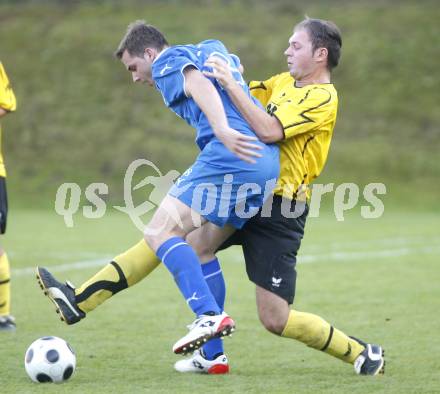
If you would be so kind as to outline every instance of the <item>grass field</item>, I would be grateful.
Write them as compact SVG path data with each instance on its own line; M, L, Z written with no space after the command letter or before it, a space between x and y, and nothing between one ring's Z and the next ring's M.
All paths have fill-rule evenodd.
M119 253L139 238L137 231L123 214L110 214L99 220L77 220L74 229L67 229L59 216L49 211L12 211L6 242L13 266L13 311L19 324L16 334L2 333L0 337L0 385L2 393L103 393L174 392L178 393L217 392L315 393L320 392L345 393L440 393L440 383L438 379L440 343L438 335L440 298L439 274L440 238L438 233L440 218L438 213L386 212L383 218L368 221L352 215L344 222L337 222L331 215L310 219L300 256L296 309L317 313L348 333L382 345L386 348L387 368L385 376L376 378L358 377L350 366L292 341L278 338L266 332L258 322L254 298L254 286L247 280L239 249L231 249L221 255L228 287L227 311L236 319L238 329L234 336L225 340L227 353L231 363L231 374L227 376L198 376L177 374L172 367L177 358L171 351L171 346L185 331L192 318L168 274L162 267L138 285L118 295L91 314L80 324L70 327L60 323L51 303L42 294L30 269L38 264L50 266L60 279L68 278L78 285L97 270L97 260ZM63 385L39 385L31 382L25 374L23 360L26 348L34 339L46 335L57 335L69 341L77 352L77 369L71 381ZM83 266L66 265L75 262L84 262Z
M440 150L437 75L440 46L428 44L437 41L440 34L440 8L437 1L429 0L332 0L265 0L227 1L173 0L169 1L119 0L1 0L0 7L1 58L18 99L18 108L15 114L2 119L3 145L8 171L8 187L22 207L29 207L28 195L32 193L32 206L46 207L59 184L66 181L86 184L103 181L110 185L111 199L122 198L121 177L130 162L136 158L145 158L154 162L163 171L176 169L182 172L191 164L197 152L193 130L165 108L158 92L131 84L129 75L112 55L129 22L143 18L162 29L171 44L196 43L208 38L222 39L230 51L239 55L245 66L245 80L261 80L286 70L284 51L293 26L305 16L334 20L342 30L343 41L341 64L336 68L332 79L338 91L339 103L338 118L328 162L319 182L350 181L361 183L380 182L402 187L405 192L409 184L422 200L435 208L440 192L440 161L436 159ZM417 99L401 99L416 91ZM402 193L402 203L408 203L407 193ZM66 154L65 146L72 147L72 154Z

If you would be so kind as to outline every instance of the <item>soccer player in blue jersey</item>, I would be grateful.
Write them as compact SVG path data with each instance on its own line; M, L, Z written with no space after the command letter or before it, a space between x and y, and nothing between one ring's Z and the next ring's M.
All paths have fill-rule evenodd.
M175 343L173 350L177 355L198 349L205 341L228 335L234 330L235 323L218 305L205 280L197 255L184 238L201 224L213 244L219 245L235 231L243 226L249 217L256 213L275 185L279 172L279 148L275 145L266 145L259 140L232 103L226 93L214 78L207 78L203 74L207 69L204 65L208 58L216 56L229 64L237 81L250 98L250 92L239 71L238 57L231 56L220 41L212 40L204 41L197 45L170 46L163 35L155 28L140 20L130 25L115 54L131 74L134 82L141 82L157 88L161 93L166 106L196 129L196 142L201 151L193 165L181 176L160 205L145 230L145 241L169 270L186 301L197 317L188 334ZM44 268L38 268L37 273L40 283L64 316L65 304L81 318L81 311L76 309L65 294L68 286L60 284ZM209 190L207 195L202 194L207 186ZM212 209L206 211L208 204ZM202 208L202 200L206 202Z

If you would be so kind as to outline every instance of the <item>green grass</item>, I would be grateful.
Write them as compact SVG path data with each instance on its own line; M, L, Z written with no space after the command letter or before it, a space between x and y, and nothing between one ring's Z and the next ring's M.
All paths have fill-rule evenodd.
M438 379L440 345L438 339L440 290L438 282L439 235L440 214L436 213L386 212L382 219L364 220L352 214L343 222L337 222L327 211L323 217L310 219L301 252L297 293L295 305L297 309L317 313L348 333L384 345L388 357L386 375L378 378L358 377L349 365L287 339L281 339L266 332L258 322L254 298L254 286L247 280L239 249L231 249L221 255L228 288L227 311L236 319L238 330L234 336L225 340L226 348L231 364L231 374L227 376L204 376L180 375L171 368L178 357L171 352L172 343L181 335L192 318L168 273L161 267L143 282L108 301L77 325L69 327L60 322L51 303L42 294L32 274L22 270L40 264L51 266L115 255L135 242L141 236L124 215L110 214L99 220L78 219L73 229L66 229L61 218L51 211L16 211L11 213L11 219L5 243L13 264L13 311L19 324L16 334L0 333L0 380L2 393L78 393L191 392L350 393L432 393L440 391ZM71 381L63 385L40 385L32 383L25 374L23 363L25 350L32 341L44 335L57 335L69 341L77 353L77 369ZM59 278L68 278L78 285L95 272L97 268L56 272Z
M399 186L404 193L395 192L395 197L405 196L400 205L410 206L414 200L435 204L440 191L438 180L440 164L436 154L440 150L437 63L440 47L434 43L440 34L440 9L434 0L407 1L384 0L362 1L289 0L205 1L196 0L150 1L135 0L119 1L9 1L0 3L1 56L18 98L18 111L3 120L3 145L9 172L9 188L23 207L47 206L47 199L62 182L105 182L109 184L113 201L122 196L120 187L125 169L135 158L148 158L165 171L172 169L185 170L192 162L197 153L194 141L194 131L164 106L159 94L142 86L132 86L129 75L112 55L129 22L142 17L159 27L173 44L196 42L209 38L220 38L231 51L239 55L245 65L245 79L265 79L286 69L284 51L293 26L306 15L333 20L340 26L343 37L342 57L333 79L338 90L340 104L334 138L324 176L326 181L384 182ZM408 190L418 192L408 197ZM35 194L31 202L26 196Z

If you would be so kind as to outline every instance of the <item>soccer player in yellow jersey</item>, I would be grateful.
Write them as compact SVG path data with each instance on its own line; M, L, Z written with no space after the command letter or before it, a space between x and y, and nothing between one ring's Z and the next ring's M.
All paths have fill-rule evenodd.
M7 255L0 244L0 330L15 330L15 320L10 314L10 266ZM5 70L0 61L0 119L16 109L16 99ZM6 189L6 172L1 147L1 127L0 130L0 234L4 234L6 230L6 226L8 210L7 194Z
M256 297L259 317L266 329L277 335L298 340L308 346L327 353L353 365L358 374L375 375L384 372L383 349L379 346L366 343L343 333L318 316L288 308L294 299L296 276L296 257L303 236L308 211L307 200L309 193L308 186L321 172L326 161L336 119L338 104L337 92L331 81L331 70L338 65L342 43L339 29L332 22L308 18L295 26L285 53L289 71L272 77L265 81L254 81L249 84L252 94L266 107L264 111L241 93L232 78L228 65L217 57L211 57L206 64L212 68L213 72L205 72L206 76L215 77L221 83L238 109L262 141L268 143L278 142L280 149L280 174L273 198L259 213L248 221L242 230L236 232L219 249L235 244L242 245L248 277L256 284ZM209 261L211 251L208 239L200 232L195 232L189 236L202 261ZM195 372L207 363L199 351L192 358L177 362L175 368L182 372Z
M336 118L338 101L336 91L331 82L331 70L338 64L342 42L338 28L331 22L315 19L307 19L296 25L285 52L289 71L266 80L250 83L251 92L260 100L266 110L257 106L247 97L242 94L231 77L228 67L219 58L211 58L208 63L214 70L207 75L217 78L241 113L263 142L279 142L281 167L280 176L272 198L246 225L223 244L217 245L203 227L190 233L187 240L196 250L202 262L205 278L219 306L224 306L225 287L220 267L214 255L215 251L236 243L242 245L248 278L256 284L257 307L261 322L272 333L302 342L308 346L327 353L353 365L357 374L372 375L383 373L384 361L381 347L369 344L348 336L317 315L290 309L294 299L296 278L296 257L303 236L308 208L307 204L308 186L321 172L326 160ZM115 259L76 290L71 284L64 285L53 278L53 283L62 294L53 300L66 323L73 325L111 296L145 278L159 263L152 250L142 241ZM213 339L189 358L175 363L175 369L182 372L228 373L229 366L221 344Z

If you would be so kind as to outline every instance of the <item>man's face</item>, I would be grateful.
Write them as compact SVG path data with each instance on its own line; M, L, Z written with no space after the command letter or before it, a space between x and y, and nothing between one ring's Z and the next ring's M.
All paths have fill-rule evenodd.
M307 30L303 29L298 30L293 32L295 33L289 38L289 45L284 53L287 58L288 68L291 76L297 80L300 80L306 76L314 72L317 66L316 60L312 51L312 43L309 37Z
M125 65L126 69L130 72L132 76L133 82L137 82L146 83L151 86L153 86L152 73L151 69L153 60L148 52L144 53L144 57L131 56L126 49L122 55L121 62Z

